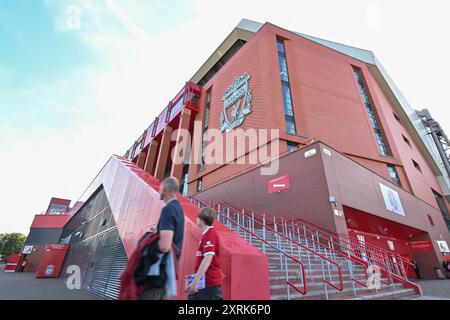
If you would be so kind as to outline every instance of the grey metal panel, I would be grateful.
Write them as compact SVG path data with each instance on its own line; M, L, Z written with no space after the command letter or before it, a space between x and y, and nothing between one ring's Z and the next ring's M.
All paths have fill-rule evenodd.
M26 245L47 244L55 244L59 243L59 240L63 230L62 228L31 228L30 231L25 243Z
M81 272L82 284L82 288L102 297L109 299L117 299L120 291L120 276L128 262L127 256L121 240L110 208L104 190L102 189L96 191L74 217L66 227L62 238L66 238L70 237L71 246L65 264L65 269L70 265L79 265ZM82 236L76 236L76 234L82 234ZM103 219L106 222L102 225Z

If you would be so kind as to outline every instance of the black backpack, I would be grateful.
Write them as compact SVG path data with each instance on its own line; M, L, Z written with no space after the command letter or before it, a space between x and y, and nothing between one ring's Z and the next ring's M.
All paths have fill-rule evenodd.
M134 277L136 284L144 286L148 289L155 289L164 288L167 281L166 267L167 261L169 255L167 253L163 255L162 260L160 264L160 272L159 276L148 276L147 274L150 267L158 261L158 251L157 249L158 241L154 241L152 244L145 248L141 257L140 262L134 274Z

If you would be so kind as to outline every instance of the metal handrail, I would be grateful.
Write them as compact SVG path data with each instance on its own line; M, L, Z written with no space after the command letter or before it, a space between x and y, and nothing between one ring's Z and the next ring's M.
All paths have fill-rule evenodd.
M351 249L356 244L358 250L362 251L369 252L379 258L378 262L384 259L383 253L384 254L391 258L402 261L403 263L412 264L403 257L394 254L383 249L370 244L362 243L357 239L353 239L342 233L337 233L299 218L293 218L281 215L264 212L266 214L277 219L282 219L282 222L285 219L290 222L295 224L299 221L301 221L303 225L313 229L315 231L319 231L337 239L340 243L344 243L352 246L348 249L353 252L356 257L358 256L358 253ZM392 260L389 260L390 263L397 265L400 270L404 269L404 266L399 263ZM346 239L348 241L344 241L342 237ZM252 211L251 209L247 208L245 209ZM380 253L375 252L379 251Z
M344 253L313 239L311 236L311 239L305 237L306 241L312 242L317 245L333 252L363 267L365 280L368 280L367 270L368 266L368 263L356 257L344 254ZM303 237L301 233L296 230L294 230L278 223L273 222L284 229L287 229L288 231L296 233L299 237ZM351 280L358 284L367 288L367 284L364 283L355 278L351 274ZM315 234L308 230L308 231L312 236L316 236L321 238L329 242L330 242L331 241L319 235ZM223 205L231 208L238 211L237 209L232 206L228 204L223 202L218 202ZM264 218L263 214L262 214L252 210L251 209L252 213ZM332 239L331 242L339 246L343 246L341 244L337 243ZM245 209L249 208L243 208L245 214ZM352 272L351 270L348 271Z
M285 262L286 276L286 283L295 290L304 296L308 290L305 270L304 263L286 253L285 251L281 249L259 236L246 228L242 226L237 222L230 218L224 215L220 212L214 208L191 195L188 199L197 206L200 207L199 204L203 206L203 207L207 207L211 209L218 215L227 220L228 222L238 226L238 227L259 240L273 248L285 257L286 260L288 258L300 265L302 276L303 287L302 289L289 280L289 277L287 271L288 266Z
M323 231L321 232L327 233L330 235L338 236L343 237L349 241L352 241L360 243L361 242L357 238L351 237L345 234L341 233L337 233L322 226L317 225L311 222L305 220L301 218L293 218L281 215L279 215L293 222L296 222L301 221L301 223L308 225L316 229L319 229ZM375 250L377 250L390 256L394 257L399 260L401 260L409 264L411 264L407 259L401 256L394 254L393 253L386 250L378 247L371 244L366 244L365 242L364 246L367 248L371 248Z
M279 232L256 220L252 221L261 225L265 228L270 230L273 233L286 239L292 243L313 254L317 256L331 264L335 265L337 269L339 280L339 286L334 285L333 283L324 278L323 281L335 289L341 291L344 289L342 277L342 269L339 263L334 261L314 250L298 242L282 233ZM228 207L236 212L236 213L245 215L245 213L241 212L235 208L226 204L222 203L223 205Z
M368 266L368 262L364 261L357 257L351 256L346 254L341 251L334 249L333 244L343 248L342 244L338 243L331 239L324 238L322 235L313 233L309 230L304 229L304 231L309 233L312 237L307 239L306 234L304 236L297 230L289 228L289 227L279 223L277 225L290 232L297 234L299 238L303 238L307 241L311 242L318 246L330 251L363 267L365 280L369 279L368 278L367 271ZM331 246L324 244L314 239L314 236L318 238L322 239L328 242ZM361 282L355 278L351 278L351 280L367 288L367 285ZM252 210L252 214L256 214L260 216L265 215Z
M315 225L300 218L295 219L281 215L276 215L265 212L263 213L276 219L283 219L283 218L299 227L298 220L302 221L304 227L308 227L317 230L319 228L324 231L319 231L337 239L341 242L345 243L353 247L356 241L357 248L361 251L363 251L379 258L379 260L373 260L371 256L366 256L366 258L370 258L372 262L377 262L377 265L391 278L389 284L382 280L379 280L387 285L393 283L392 278L403 283L408 286L414 288L421 295L421 290L420 286L408 280L406 274L405 268L403 264L406 260L404 258L393 254L376 246L363 244L357 239L353 239L343 234L339 234L320 226L314 227ZM338 243L342 247L348 249L358 259L358 254L355 249L349 248ZM388 258L398 259L403 263L399 263L390 259L386 262L383 253L388 256ZM399 273L393 272L392 265L397 267L400 272ZM339 236L346 238L350 242L343 241ZM255 212L248 208L243 208L253 212ZM381 253L373 252L375 251L379 251ZM358 281L354 281L360 284ZM364 248L361 247L362 244Z
M356 250L366 253L365 257L371 260L371 262L376 262L377 264L384 265L386 272L393 273L390 269L388 263L396 267L400 271L398 275L403 278L407 279L406 274L401 274L406 272L403 264L404 259L382 249L375 246L363 243L356 239L352 239L343 234L335 233L326 229L322 227L321 230L325 229L327 231L320 231L321 232L326 234L331 237L333 237L342 243L347 244L351 247L346 248L353 253L357 258L360 254ZM290 222L298 226L298 220L305 221L301 219L291 219L287 217L282 217L285 218ZM317 228L308 223L303 223L303 226L310 228L317 232L318 232ZM388 261L387 263L384 255L388 256ZM345 241L340 237L344 237L347 241ZM396 262L397 259L403 263ZM360 256L364 256L362 252ZM271 215L275 217L277 215Z

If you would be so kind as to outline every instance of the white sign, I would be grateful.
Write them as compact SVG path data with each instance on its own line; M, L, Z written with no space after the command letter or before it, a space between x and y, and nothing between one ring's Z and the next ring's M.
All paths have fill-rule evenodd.
M436 241L437 244L441 253L450 253L450 250L448 245L446 241Z
M313 149L306 151L304 155L306 159L307 158L314 156L317 152L317 150L316 149Z
M332 156L332 152L329 150L325 148L324 147L323 152L324 154L330 157Z
M387 210L403 216L405 216L405 213L399 196L397 192L386 186L380 183L380 186L384 200Z
M31 254L33 249L33 246L27 245L25 246L24 247L22 253L23 254Z
M387 240L387 242L388 246L391 251L395 251L395 249L394 242L391 240Z

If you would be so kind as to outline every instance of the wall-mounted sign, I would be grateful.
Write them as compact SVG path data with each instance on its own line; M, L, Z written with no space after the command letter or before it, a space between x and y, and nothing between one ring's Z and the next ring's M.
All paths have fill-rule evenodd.
M420 252L433 251L433 245L431 241L430 241L424 240L426 241L410 241L409 243L409 247L412 252Z
M33 249L33 246L29 245L25 245L22 251L22 254L31 254Z
M284 176L271 180L268 183L268 193L270 194L282 191L282 190L286 190L290 188L290 180L288 175L284 175Z
M393 241L391 240L387 240L387 242L388 246L391 251L395 251L395 246Z
M450 250L447 242L445 241L436 241L436 242L441 253L450 253Z
M405 216L405 213L399 196L397 192L386 186L380 183L380 186L384 200L387 210L403 216Z
M223 101L223 110L221 116L221 131L229 132L242 124L246 116L252 112L251 106L252 96L249 86L250 75L247 73L239 77L235 78L233 82L225 93L222 99Z
M323 151L324 154L330 157L332 156L332 152L328 149L324 148Z
M309 150L305 152L304 156L306 157L304 158L308 158L314 156L317 152L317 151L314 147L314 149Z

